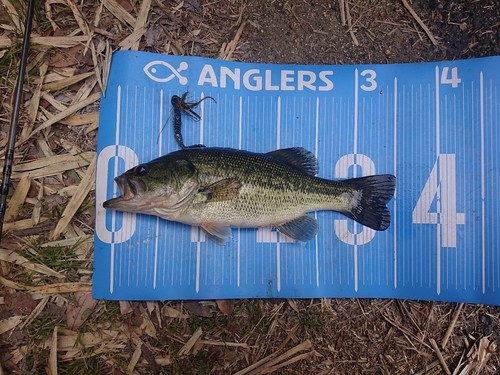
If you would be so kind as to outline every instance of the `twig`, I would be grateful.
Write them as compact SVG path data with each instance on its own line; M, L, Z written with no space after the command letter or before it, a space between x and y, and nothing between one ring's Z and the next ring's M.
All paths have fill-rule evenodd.
M451 321L445 334L441 342L441 348L444 349L451 334L455 326L462 309L464 305L464 303L460 303L457 307Z
M451 375L451 372L448 367L444 359L443 355L442 355L436 342L433 338L430 338L429 340L440 362L443 369L447 375Z
M224 60L229 60L231 59L233 54L236 49L238 43L246 23L244 20L240 25L232 41L228 43L224 50L223 50L221 58Z
M352 21L350 13L349 3L347 0L345 3L345 8L347 23L349 31L349 33L353 41L353 43L355 46L359 46L360 44L355 35L352 29Z
M346 21L345 8L344 0L339 0L340 15L341 21L341 25L344 26L346 25Z
M428 374L431 370L440 365L440 361L438 360L435 361L425 366L424 369L421 370L414 374L415 375L424 375ZM445 355L443 358L446 359L449 357Z
M303 350L311 349L312 345L310 340L306 340L300 344L280 355L276 357L277 352L273 353L252 365L234 374L235 375L242 375L250 373L251 374L263 373L264 370L273 367L281 362L285 361L290 357Z
M433 45L437 46L438 42L431 32L421 19L416 13L407 1L408 0L402 0L402 2L405 7L421 27L427 35L433 44Z

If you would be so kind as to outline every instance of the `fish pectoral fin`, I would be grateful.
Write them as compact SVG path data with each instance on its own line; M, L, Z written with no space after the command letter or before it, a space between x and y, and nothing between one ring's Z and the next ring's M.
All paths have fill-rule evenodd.
M231 200L238 196L239 192L241 188L241 182L235 179L226 179L215 182L204 189L201 189L197 194L204 194L207 198L207 202L211 202L224 201Z
M206 223L200 226L206 231L210 238L214 240L217 244L221 245L225 245L228 239L231 235L231 230L230 226Z
M318 161L315 155L311 152L301 147L292 147L294 148L280 149L267 153L267 155L271 156L284 162L308 174L312 175L316 175L319 170L319 166Z
M309 240L317 234L319 226L317 220L308 215L303 215L303 216L282 224L275 226L278 231L293 239L304 242Z

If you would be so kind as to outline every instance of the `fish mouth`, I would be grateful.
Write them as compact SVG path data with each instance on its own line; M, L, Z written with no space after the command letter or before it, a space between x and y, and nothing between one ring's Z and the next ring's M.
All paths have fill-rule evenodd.
M121 196L114 198L108 200L103 203L103 208L117 209L121 208L129 202L132 201L146 191L146 186L142 181L128 178L122 175L115 178L115 181L118 186L121 193Z

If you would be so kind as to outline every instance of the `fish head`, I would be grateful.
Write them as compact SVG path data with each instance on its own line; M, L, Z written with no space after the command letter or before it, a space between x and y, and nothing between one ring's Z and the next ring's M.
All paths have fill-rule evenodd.
M152 214L167 218L182 208L196 193L199 187L196 170L193 164L186 160L159 160L137 165L116 178L115 181L122 195L103 202L104 208L128 212Z

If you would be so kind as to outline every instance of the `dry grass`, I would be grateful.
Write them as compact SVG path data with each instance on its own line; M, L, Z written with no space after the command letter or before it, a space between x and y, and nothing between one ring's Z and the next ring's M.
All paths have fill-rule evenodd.
M111 52L120 49L140 49L163 53L203 56L252 61L257 54L253 36L264 30L256 16L259 5L270 6L266 1L227 0L202 3L196 0L172 1L115 1L76 2L72 0L43 0L38 5L25 91L25 98L14 164L14 187L4 230L8 233L0 247L0 374L97 374L216 373L258 374L275 373L302 374L372 373L395 374L492 374L500 371L500 358L497 351L500 324L498 308L473 305L386 300L346 300L174 302L110 302L93 300L90 294L92 271L95 155L100 91L105 88ZM0 157L4 155L22 28L23 6L13 0L2 0L0 11ZM315 37L327 35L362 45L375 37L368 27L370 14L364 2L342 1L347 7L347 27L341 27L339 7L337 33L311 28ZM385 26L387 39L398 28L414 34L424 50L429 44L410 14L400 5L402 20L373 19L374 24ZM278 2L285 15L282 24L293 30L307 30L315 18L298 11L293 2ZM329 61L338 61L336 54Z

